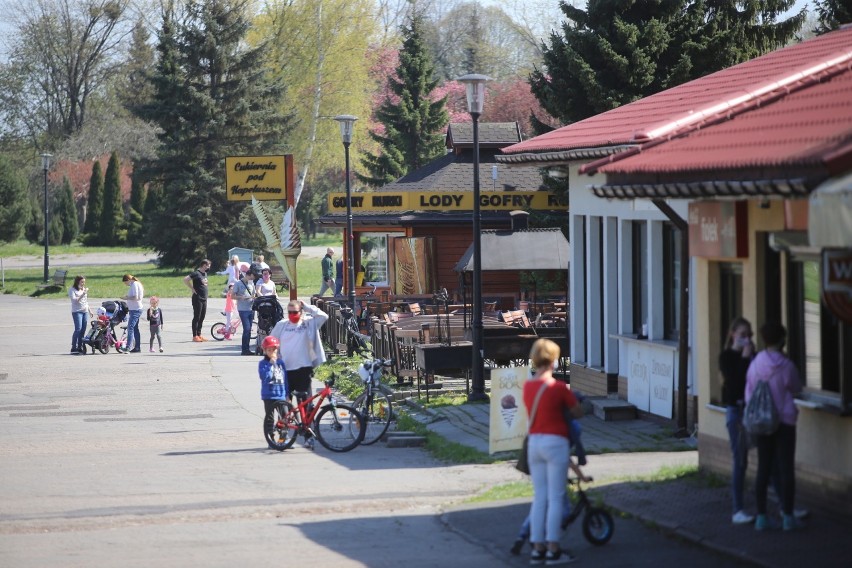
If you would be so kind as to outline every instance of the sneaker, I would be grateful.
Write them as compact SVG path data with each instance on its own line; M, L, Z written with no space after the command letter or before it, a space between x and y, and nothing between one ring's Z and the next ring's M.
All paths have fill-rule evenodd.
M519 538L514 541L512 546L509 551L511 555L518 556L521 552L525 543L527 539Z
M551 566L552 565L558 565L571 563L575 561L576 557L572 555L569 551L563 549L555 552L547 551L545 558L545 565Z
M754 516L748 514L743 510L738 510L732 517L732 523L736 525L748 524L753 523L755 519Z
M810 516L810 511L807 509L801 508L794 508L793 515L797 520L801 520L805 519ZM83 352L85 355L85 350Z
M780 527L778 523L775 519L770 518L764 514L758 514L755 520L754 529L758 531L776 530Z
M194 336L192 340L194 342L201 342L204 340L199 336Z
M160 354L161 353L163 352L163 348L161 346L159 349Z
M804 523L794 515L789 515L783 514L782 527L784 531L791 531L801 529L805 527Z
M153 347L151 347L150 349L149 347L149 352L152 353L156 352L155 351Z
M199 340L203 342L207 342L208 340L208 339L202 336L199 336Z
M546 555L546 551L540 551L534 548L530 555L530 565L540 565L544 564Z
M315 450L315 442L314 438L310 438L304 442L303 447L310 450Z

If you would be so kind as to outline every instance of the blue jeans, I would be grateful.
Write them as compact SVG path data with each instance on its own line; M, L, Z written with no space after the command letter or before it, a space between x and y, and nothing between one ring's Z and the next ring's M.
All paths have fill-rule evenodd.
M522 525L518 535L518 540L529 540L531 532L531 513L527 515L527 516ZM572 505L570 497L567 491L566 491L562 507L562 523L566 522L571 513L571 509Z
M81 311L79 312L72 312L72 317L74 325L74 332L72 336L72 341L71 350L83 351L83 340L86 330L88 315L86 311Z
M569 442L567 438L551 434L530 434L529 439L529 452L530 473L533 485L534 495L530 513L531 519L531 543L558 542L561 534L562 509L566 491L566 480L570 455Z
M732 479L731 484L733 513L744 509L744 502L743 498L744 492L745 475L748 464L748 451L746 433L742 424L743 410L742 406L728 406L726 412L726 425L728 430L730 446L732 457Z
M143 310L129 310L129 319L127 329L127 333L128 341L127 350L138 349L141 347L139 325L139 321Z
M241 353L247 353L251 352L250 343L251 328L253 319L253 311L250 310L246 311L238 311L242 326L241 347Z
M344 280L342 276L340 277L335 278L335 284L334 295L337 296L341 296L343 287L343 284Z

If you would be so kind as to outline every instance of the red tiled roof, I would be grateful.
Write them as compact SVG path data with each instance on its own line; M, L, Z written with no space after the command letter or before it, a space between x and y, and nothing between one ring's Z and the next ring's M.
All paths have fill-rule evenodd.
M830 78L803 84L798 90L781 94L775 99L699 129L694 129L682 136L643 145L638 152L624 153L585 166L580 170L585 173L599 172L635 176L644 174L663 175L676 173L694 179L726 179L731 175L744 179L766 179L768 172L784 170L785 175L814 176L834 175L852 167L849 158L852 153L852 69L847 65Z
M611 146L635 145L663 138L685 128L724 116L732 110L800 82L834 67L852 64L852 25L833 32L774 52L653 95L520 143L503 149L504 156L498 161L513 162L545 162L551 160L565 160L564 156L542 156L541 153L555 153ZM852 93L847 92L848 98L852 98Z

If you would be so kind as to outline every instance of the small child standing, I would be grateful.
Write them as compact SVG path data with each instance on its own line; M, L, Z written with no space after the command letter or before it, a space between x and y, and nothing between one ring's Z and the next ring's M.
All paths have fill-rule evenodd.
M159 307L159 298L156 296L152 296L149 301L151 305L147 311L147 317L150 327L150 342L149 351L153 353L154 351L153 345L155 337L157 339L159 347L159 352L163 352L161 333L164 321L162 311Z
M287 375L284 363L279 354L280 341L274 336L266 336L261 344L264 354L258 365L258 372L261 383L261 397L264 403L265 415L263 424L264 434L270 449L281 450L271 442L276 441L274 437L273 424L275 410L281 406L281 402L289 399L289 388L287 380Z

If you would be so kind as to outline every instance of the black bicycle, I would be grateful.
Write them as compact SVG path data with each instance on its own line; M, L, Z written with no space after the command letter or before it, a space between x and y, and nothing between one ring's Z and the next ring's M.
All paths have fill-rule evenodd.
M391 390L380 381L384 369L392 365L393 360L371 359L363 362L359 365L358 374L365 386L365 390L354 400L353 405L360 413L366 424L366 432L361 444L370 445L382 438L389 428L391 421L395 419L392 401Z
M348 307L340 308L345 336L345 342L348 356L359 355L365 355L371 353L371 348L364 335L360 333L358 326L357 320L352 309Z
M614 521L610 513L604 509L593 505L581 486L581 480L569 478L567 482L568 486L567 490L572 494L572 509L568 516L562 520L561 527L563 531L579 517L583 515L582 526L583 535L589 543L598 546L604 545L610 541L614 533ZM517 539L509 552L514 555L519 555L527 539ZM588 481L594 481L589 476Z

